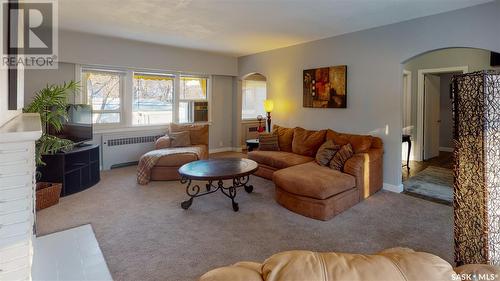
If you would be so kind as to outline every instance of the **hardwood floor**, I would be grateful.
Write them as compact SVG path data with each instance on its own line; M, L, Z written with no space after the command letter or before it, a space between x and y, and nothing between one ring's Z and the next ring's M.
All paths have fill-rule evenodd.
M405 181L430 166L434 166L446 168L451 169L453 168L453 152L445 152L441 151L438 157L435 157L428 160L422 161L410 161L410 170L406 166L402 168L402 180ZM407 163L404 160L403 163Z

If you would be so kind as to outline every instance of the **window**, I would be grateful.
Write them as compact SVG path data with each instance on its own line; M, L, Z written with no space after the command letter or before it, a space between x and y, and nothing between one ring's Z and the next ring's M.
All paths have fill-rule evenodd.
M173 121L173 109L174 87L174 82L175 76L171 75L165 75L138 73L134 73L133 84L133 95L132 118L133 125L142 125L165 124Z
M264 80L243 80L242 103L242 119L256 119L258 115L266 116L264 115L266 114L263 103L267 96L266 85L265 77Z
M87 102L92 107L93 113L93 123L103 124L104 123L121 123L121 98L123 79L123 73L117 72L110 72L94 70L82 70L82 82L83 92L86 96Z
M179 123L187 123L208 121L208 107L207 84L207 78L203 77L187 76L181 75L180 78L179 101Z
M99 125L114 125L118 127L158 125L167 124L171 122L182 123L209 122L209 89L210 81L209 76L192 75L181 73L158 72L148 71L135 71L131 69L107 69L100 67L85 66L80 69L82 90L81 101L91 106L93 111L93 123Z

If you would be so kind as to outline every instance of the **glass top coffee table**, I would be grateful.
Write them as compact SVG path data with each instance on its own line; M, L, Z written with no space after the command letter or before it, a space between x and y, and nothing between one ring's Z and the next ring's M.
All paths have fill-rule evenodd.
M258 164L253 160L241 158L220 158L216 159L200 160L188 163L180 167L178 171L181 176L181 184L187 184L186 193L190 198L180 204L183 209L188 209L191 205L194 198L210 194L219 190L232 201L232 207L235 212L239 210L239 207L235 200L237 188L244 187L245 191L249 193L253 192L253 186L248 184L250 176L258 169ZM204 188L201 188L200 185L191 183L193 180L200 181L207 181ZM232 185L227 187L224 186L224 180L232 180Z

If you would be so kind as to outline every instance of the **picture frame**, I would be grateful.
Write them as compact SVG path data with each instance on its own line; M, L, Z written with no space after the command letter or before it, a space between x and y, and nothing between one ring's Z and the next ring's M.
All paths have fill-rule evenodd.
M338 65L340 66L322 67L323 68L308 69L303 71L303 107L310 108L347 108L347 65Z

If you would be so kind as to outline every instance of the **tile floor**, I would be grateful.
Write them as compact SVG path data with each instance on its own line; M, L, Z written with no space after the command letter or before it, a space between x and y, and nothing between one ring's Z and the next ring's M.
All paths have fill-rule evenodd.
M63 280L67 281L72 280L86 281L87 280L112 280L112 278L95 236L91 225L87 224L82 226L36 238L34 242L34 254L32 272L32 280L34 281L51 280L49 281Z

